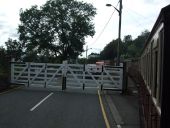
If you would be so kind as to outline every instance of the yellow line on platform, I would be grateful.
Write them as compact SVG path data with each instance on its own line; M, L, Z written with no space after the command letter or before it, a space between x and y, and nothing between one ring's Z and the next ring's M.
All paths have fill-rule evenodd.
M101 108L104 119L105 123L107 128L110 128L110 125L106 115L106 112L105 112L102 100L99 89L98 91L98 94Z
M6 91L0 93L0 95L10 92L14 91L14 90L22 88L22 86L18 86L20 87L16 87L12 89L10 89Z

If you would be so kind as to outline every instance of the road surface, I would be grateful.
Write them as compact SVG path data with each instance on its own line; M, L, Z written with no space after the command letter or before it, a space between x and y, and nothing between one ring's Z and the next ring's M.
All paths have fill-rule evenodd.
M68 91L62 92L62 91L42 90L34 89L22 88L14 91L8 92L0 95L0 128L107 128L106 121L101 108L101 105L97 91L91 92Z

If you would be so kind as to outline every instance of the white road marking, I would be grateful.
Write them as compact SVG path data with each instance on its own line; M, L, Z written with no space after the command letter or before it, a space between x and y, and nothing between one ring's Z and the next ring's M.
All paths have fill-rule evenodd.
M33 107L29 110L32 111L33 111L41 104L53 94L53 92L51 93L44 98L38 103Z

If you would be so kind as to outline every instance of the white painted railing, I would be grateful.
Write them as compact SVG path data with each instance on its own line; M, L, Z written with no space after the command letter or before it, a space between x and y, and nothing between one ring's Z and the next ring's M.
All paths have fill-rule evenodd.
M12 62L11 65L11 82L14 83L23 84L27 86L31 86L52 87L58 87L64 89L63 87L64 83L67 88L72 87L76 87L85 89L86 88L92 88L111 89L122 90L123 78L123 67L103 66L97 66L89 67L85 65L77 64L69 64L68 65L66 61L62 64L58 64L40 63L28 63Z

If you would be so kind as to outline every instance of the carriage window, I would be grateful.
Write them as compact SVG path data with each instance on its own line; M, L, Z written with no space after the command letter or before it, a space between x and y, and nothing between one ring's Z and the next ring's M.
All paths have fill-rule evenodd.
M152 60L153 56L153 48L152 50L153 46L154 40L152 40L151 44L151 48L150 51L151 49L150 54L150 89L152 89L153 85L153 80L152 82L153 78L153 74L152 76L153 70L153 58Z
M144 65L145 63L144 68L144 78L146 82L146 56L145 54L144 61Z
M149 63L149 53L147 53L147 67L146 65L147 71L147 86L149 86L149 65L148 67Z
M151 71L151 64L150 66L151 62L151 52L149 50L149 59L148 68L149 66L148 70L149 74L148 72L148 79L149 87L151 86L151 82L150 84L151 78L151 73L150 75Z
M157 91L157 73L158 75L157 71L158 72L157 68L158 64L157 60L158 62L158 51L155 51L154 62L154 85L153 96L156 97Z
M160 45L160 67L159 65L160 71L160 79L159 84L160 88L159 86L159 93L158 91L159 95L158 100L159 105L161 105L161 101L162 89L162 84L163 74L162 69L163 71L162 66L163 59L162 56L162 51L163 53L162 48L164 41L164 33L163 29L162 29L159 34L160 40L159 38L160 43L159 47Z

